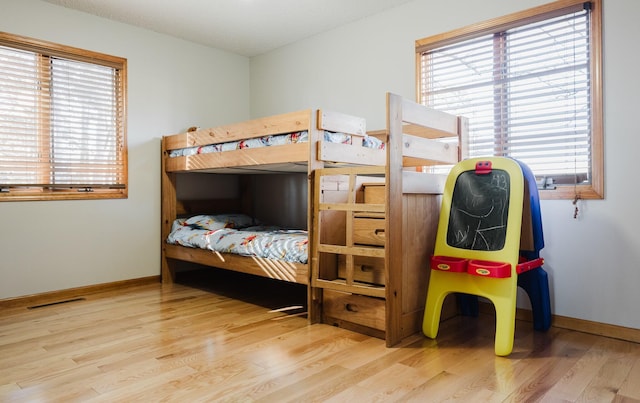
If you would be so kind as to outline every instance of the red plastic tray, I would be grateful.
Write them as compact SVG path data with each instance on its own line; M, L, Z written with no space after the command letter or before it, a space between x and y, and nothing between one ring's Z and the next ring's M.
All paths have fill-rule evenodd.
M542 266L544 262L543 258L537 258L529 261L521 260L519 263L516 267L516 272L519 274L533 269Z
M467 272L467 265L469 260L465 258L461 258L444 256L431 256L431 269L436 270L454 272Z
M467 272L470 274L487 277L498 278L506 278L511 277L511 264L507 263L490 261L476 260L469 260Z

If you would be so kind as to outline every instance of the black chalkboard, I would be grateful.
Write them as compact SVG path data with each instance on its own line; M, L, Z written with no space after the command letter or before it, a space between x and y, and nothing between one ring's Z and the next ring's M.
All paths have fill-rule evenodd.
M447 244L453 247L472 250L495 251L503 249L505 242L508 214L510 187L509 175L505 170L493 169L487 174L478 174L474 171L465 171L457 177L453 192L447 234Z

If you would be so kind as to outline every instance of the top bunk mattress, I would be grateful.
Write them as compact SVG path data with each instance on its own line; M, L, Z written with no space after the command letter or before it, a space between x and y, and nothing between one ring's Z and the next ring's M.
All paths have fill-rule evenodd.
M172 150L168 153L170 158L237 150L252 148L257 148L291 144L304 143L309 141L308 131L299 131L277 135L271 135L235 141L199 146L189 147ZM378 149L384 150L386 144L374 136L354 136L345 133L337 132L324 131L324 141L331 143L341 144L360 145L367 148ZM360 142L362 144L354 144Z

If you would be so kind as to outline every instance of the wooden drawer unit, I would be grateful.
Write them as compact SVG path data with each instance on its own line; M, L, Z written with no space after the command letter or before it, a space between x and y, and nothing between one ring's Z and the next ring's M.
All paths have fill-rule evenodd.
M354 244L358 244L376 246L385 246L385 224L384 215L380 215L369 213L368 214L356 215L353 220L353 240Z
M378 285L385 285L384 259L365 256L354 256L354 267L353 280L360 282ZM338 255L338 278L346 278L346 256L342 255Z
M327 319L329 323L333 320L338 320L378 330L385 331L385 300L383 299L370 297L354 294L340 292L326 289L323 294L323 316Z
M311 286L312 292L309 311L312 323L321 322L384 339L390 348L406 337L420 331L424 314L424 303L429 272L428 266L435 242L441 195L430 188L424 188L426 175L416 171L402 170L403 178L408 178L406 193L404 186L394 186L389 180L390 174L382 167L319 168L315 173L314 188L316 200L314 207ZM326 192L327 182L340 184L332 187L342 191ZM395 220L393 227L388 224L390 219ZM395 189L393 193L386 194L389 189Z
M392 347L407 337L421 331L429 276L429 258L433 254L446 175L428 173L426 167L437 165L453 165L468 154L468 122L465 118L430 109L393 94L387 94L387 127L381 130L366 133L384 141L384 161L369 159L367 155L372 150L360 151L362 164L328 165L313 171L313 191L308 195L313 198L310 232L311 291L309 301L309 318L312 323L322 322L385 339L387 347ZM324 158L323 161L348 162L353 160Z

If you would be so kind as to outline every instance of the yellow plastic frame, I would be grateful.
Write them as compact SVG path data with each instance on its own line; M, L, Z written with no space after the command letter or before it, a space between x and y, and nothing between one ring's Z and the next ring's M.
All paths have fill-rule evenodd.
M502 157L489 157L464 160L454 166L449 174L445 185L434 252L434 255L509 263L511 264L511 276L506 278L483 277L466 273L458 273L435 270L431 270L427 294L423 324L423 332L427 337L435 339L438 332L442 305L446 296L452 293L466 293L486 298L494 304L496 315L495 354L501 356L509 355L512 351L515 328L515 318L518 275L516 271L519 255L522 220L524 191L524 180L521 168L517 162L511 159ZM463 249L450 246L446 240L453 192L458 176L464 172L474 171L478 161L490 161L493 169L503 170L509 175L510 189L506 234L504 248L496 251L483 251Z

